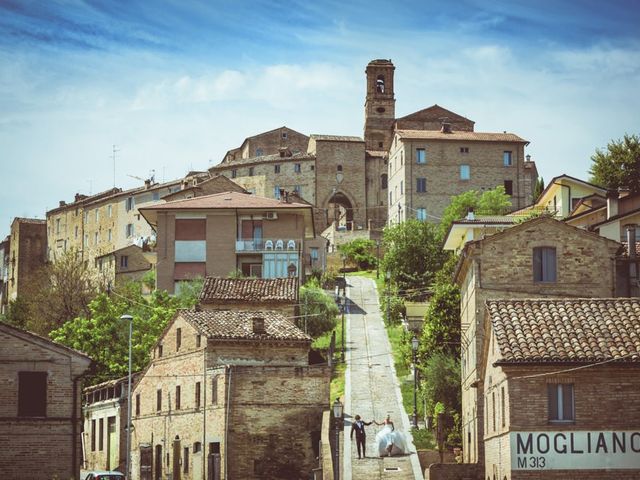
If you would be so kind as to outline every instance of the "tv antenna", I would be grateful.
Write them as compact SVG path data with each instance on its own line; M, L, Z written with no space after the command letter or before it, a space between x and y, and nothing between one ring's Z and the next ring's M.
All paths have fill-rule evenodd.
M112 147L112 154L110 157L113 161L113 186L115 189L116 183L116 153L120 151L120 149L117 149L115 143Z

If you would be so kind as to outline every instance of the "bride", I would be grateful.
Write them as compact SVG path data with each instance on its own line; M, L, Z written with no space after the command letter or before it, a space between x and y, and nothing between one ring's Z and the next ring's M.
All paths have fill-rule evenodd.
M403 433L395 430L394 424L389 415L387 415L386 419L380 423L373 421L377 425L383 425L383 427L376 435L376 442L378 446L379 456L403 455L407 452L406 441Z

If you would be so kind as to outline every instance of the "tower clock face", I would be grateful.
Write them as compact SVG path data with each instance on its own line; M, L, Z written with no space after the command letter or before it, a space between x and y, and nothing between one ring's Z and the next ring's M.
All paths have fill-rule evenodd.
M379 107L375 110L379 113L383 113L385 112L385 108L383 107Z

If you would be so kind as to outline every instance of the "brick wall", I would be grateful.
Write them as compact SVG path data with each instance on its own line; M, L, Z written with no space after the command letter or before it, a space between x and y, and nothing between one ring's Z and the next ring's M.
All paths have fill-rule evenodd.
M45 265L47 244L46 222L43 220L15 218L11 226L11 240L9 250L9 267L8 296L9 300L13 300L20 295L28 295L36 280L41 268Z

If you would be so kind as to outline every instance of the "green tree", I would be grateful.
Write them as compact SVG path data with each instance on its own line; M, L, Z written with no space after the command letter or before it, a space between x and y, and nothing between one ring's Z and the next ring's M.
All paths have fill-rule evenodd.
M438 352L451 354L457 357L460 351L460 294L459 287L448 279L444 279L433 283L433 296L430 298L421 333L419 354L421 359L426 359Z
M451 201L444 211L439 230L440 238L444 240L452 223L455 221L465 217L471 208L478 215L502 215L507 213L512 205L510 196L506 194L503 186L497 186L496 188L482 192L471 190L465 192L459 195L452 197Z
M427 410L427 414L433 415L439 402L444 405L444 411L448 413L456 412L460 412L461 408L460 365L458 357L449 353L438 352L429 357L427 362L419 365L421 376L421 391L425 398Z
M339 252L344 255L349 263L357 265L360 270L366 270L375 267L377 260L375 253L376 244L373 240L363 239L356 239L352 241L338 246Z
M188 308L193 306L197 299L192 293L190 297L186 294L175 297L170 296L164 291L154 291L148 299L141 294L141 286L139 282L131 282L113 292L110 296L105 293L99 294L89 305L89 315L76 317L55 330L51 331L49 335L53 340L86 353L95 361L94 375L90 380L96 382L126 375L128 368L128 324L119 318L124 314L133 315L132 362L135 372L143 369L148 362L151 349L167 324L179 308Z
M605 150L597 149L595 153L591 158L593 162L589 171L591 178L591 182L609 189L618 189L622 187L629 188L631 193L640 193L640 136L625 134L622 140L613 140L609 142Z
M321 288L317 279L312 279L300 288L299 300L301 316L297 321L298 326L314 338L318 337L334 328L336 324L336 317L339 311L334 299Z
M543 177L538 177L535 184L534 188L533 197L534 202L536 202L544 190L545 186Z
M448 252L442 251L437 228L434 224L413 219L392 226L386 227L383 236L384 257L381 263L382 271L390 273L392 283L397 286L400 294L407 298L418 299L424 296L426 288L432 283L435 274L449 256Z
M29 322L32 317L32 304L26 300L24 296L20 296L9 302L6 314L3 316L2 320L16 327L23 329L28 329Z

